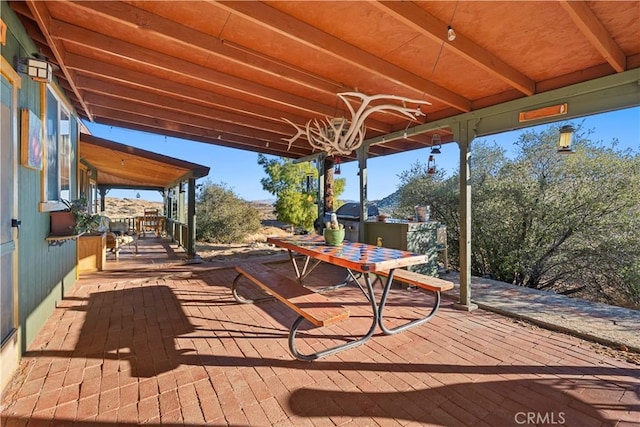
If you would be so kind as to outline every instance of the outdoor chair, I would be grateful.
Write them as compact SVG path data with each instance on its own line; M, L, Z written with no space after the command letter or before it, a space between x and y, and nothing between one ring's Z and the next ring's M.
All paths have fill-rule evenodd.
M138 252L138 236L135 230L130 228L127 223L119 221L110 221L107 217L108 225L108 230L106 236L106 248L115 255L115 259L119 259L120 250L126 245L130 248L134 245L136 255Z
M162 234L162 226L164 223L164 217L161 216L158 209L145 209L143 217L139 221L138 232L144 237L147 231L153 231L156 236Z

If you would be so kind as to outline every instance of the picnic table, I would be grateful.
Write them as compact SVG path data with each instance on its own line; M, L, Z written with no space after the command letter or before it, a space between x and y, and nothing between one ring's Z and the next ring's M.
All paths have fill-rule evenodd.
M271 237L267 239L268 243L287 249L295 272L296 280L280 275L262 264L242 265L237 267L238 274L232 286L232 292L238 302L251 303L256 301L244 299L237 291L238 282L241 277L247 278L300 315L290 328L289 339L289 348L294 357L301 360L312 360L342 351L362 344L372 337L378 325L385 334L394 334L423 323L431 319L436 313L440 303L440 291L450 289L454 284L437 279L407 271L400 268L427 262L427 256L406 251L375 246L362 243L345 241L341 246L328 246L321 235L297 235L289 237ZM305 319L317 326L327 326L348 319L350 311L326 295L314 292L304 287L304 279L322 262L329 263L346 269L348 278L359 287L371 305L372 321L370 328L364 336L342 344L310 354L300 354L295 345L295 335L300 325ZM397 279L435 293L434 307L426 316L406 323L391 329L384 325L383 313L392 283ZM373 284L377 279L384 285L379 303L375 295ZM304 256L301 262L296 259L298 254ZM363 277L364 287L360 283L358 276Z

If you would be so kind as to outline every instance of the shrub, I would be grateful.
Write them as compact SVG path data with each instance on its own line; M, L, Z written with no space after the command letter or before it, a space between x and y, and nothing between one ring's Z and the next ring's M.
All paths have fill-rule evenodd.
M196 202L197 227L196 236L197 240L213 243L237 243L242 241L247 235L256 233L261 227L259 211L247 202L239 198L223 184L215 184L207 182L200 189Z

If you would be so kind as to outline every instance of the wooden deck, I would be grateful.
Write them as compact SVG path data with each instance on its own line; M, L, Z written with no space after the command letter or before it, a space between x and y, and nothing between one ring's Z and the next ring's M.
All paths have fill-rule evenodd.
M226 265L186 264L183 250L161 239L143 238L137 256L122 252L119 261L108 260L106 271L84 276L60 304L24 357L18 374L2 396L2 426L50 425L105 426L127 425L248 426L376 426L380 425L501 426L563 423L568 426L631 426L640 424L640 367L605 355L590 343L564 334L529 326L488 311L463 312L454 310L446 299L433 321L391 337L378 333L364 345L312 363L295 361L287 350L286 336L296 314L276 302L240 305L234 301L229 288L237 272ZM301 333L309 347L324 346L323 339L337 342L343 334L360 334L368 325L368 303L356 287L348 286L332 291L353 314L349 319L331 327L335 333L316 337L312 328ZM387 316L400 322L412 317L423 307L415 307L413 290L397 289L390 295ZM344 279L342 270L323 264L308 278L310 287ZM289 263L271 265L284 274L292 274Z

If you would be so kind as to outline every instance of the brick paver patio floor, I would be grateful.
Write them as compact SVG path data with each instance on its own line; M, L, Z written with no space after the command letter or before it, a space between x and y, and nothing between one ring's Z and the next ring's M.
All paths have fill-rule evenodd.
M82 280L57 308L22 361L21 370L2 398L2 426L72 425L77 426L155 425L220 426L370 426L417 425L472 426L562 425L575 426L640 426L640 367L600 354L590 343L563 334L528 326L482 309L469 313L454 310L446 299L433 321L395 336L385 336L379 332L364 345L311 363L294 360L287 349L287 333L296 315L276 301L244 306L235 303L229 291L236 272L230 268L214 269L194 268L190 275L183 266L181 273L136 280L136 272L113 280ZM330 328L306 331L300 348L318 348L367 331L369 306L356 286L349 286L329 292L351 309L352 318ZM389 320L412 317L424 306L425 294L397 288L390 297ZM340 280L344 273L331 266L320 266L313 274L309 287ZM291 274L291 266L284 262L275 267Z

